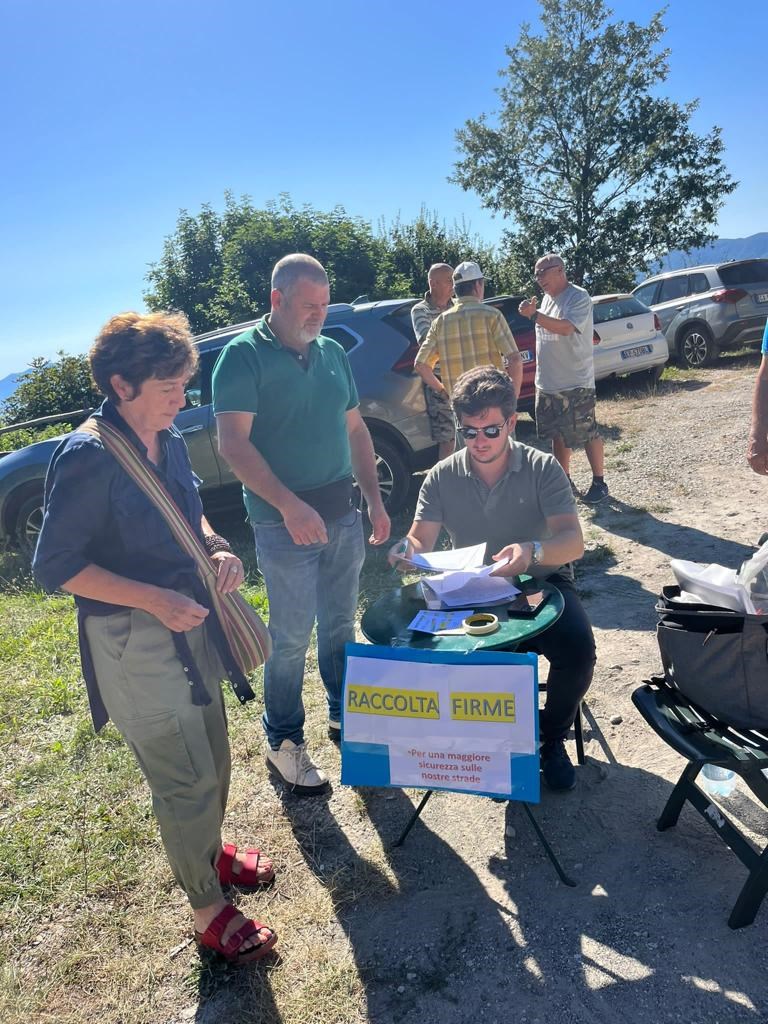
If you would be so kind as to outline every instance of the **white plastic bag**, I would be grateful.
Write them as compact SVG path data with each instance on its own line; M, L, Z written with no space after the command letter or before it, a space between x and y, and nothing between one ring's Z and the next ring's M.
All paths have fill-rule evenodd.
M764 614L768 612L768 540L756 552L751 558L743 563L737 575L737 581L745 590L748 595L753 610Z
M681 589L697 596L705 603L743 613L753 613L753 607L748 590L738 581L736 571L716 564L705 565L680 559L671 559L670 565Z

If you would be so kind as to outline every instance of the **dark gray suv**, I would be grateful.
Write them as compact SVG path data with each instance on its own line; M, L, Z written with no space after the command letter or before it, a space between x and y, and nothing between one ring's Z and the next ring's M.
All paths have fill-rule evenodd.
M349 304L341 303L330 306L322 334L337 340L347 353L360 396L360 409L373 439L381 489L389 511L398 511L406 500L413 472L432 465L438 452L431 437L420 378L412 372L416 348L409 316L414 299ZM240 485L218 452L211 398L211 375L217 358L226 343L254 323L250 322L197 336L201 369L187 389L187 407L178 414L175 423L186 439L195 471L202 478L201 495L209 511L238 507L242 498ZM53 437L0 458L0 547L14 541L29 552L33 547L42 522L42 495L46 469L59 440Z
M409 315L416 299L373 301L330 305L322 333L340 343L347 353L359 393L361 412L372 436L381 490L389 513L400 511L407 499L413 472L430 467L437 458L437 447L431 439L421 380L412 370L417 347ZM202 479L201 494L208 512L242 508L240 485L218 452L211 392L211 378L216 359L226 343L251 325L254 321L199 335L200 372L187 388L187 406L174 421L185 437L195 471ZM0 548L13 544L31 552L42 524L42 496L47 465L60 439L52 438L27 446L0 459ZM535 339L531 323L516 312L521 296L500 296L486 300L504 313L516 338L523 360L523 387L518 405L523 411L532 409Z
M735 348L761 339L768 315L768 259L752 259L691 267L663 273L650 278L634 289L633 294L658 316L672 355L684 366L696 368L712 364L721 350Z

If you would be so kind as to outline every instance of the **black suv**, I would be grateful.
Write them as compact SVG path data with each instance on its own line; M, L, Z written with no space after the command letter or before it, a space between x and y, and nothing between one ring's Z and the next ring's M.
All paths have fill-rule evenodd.
M421 380L412 370L417 348L409 314L416 299L333 304L321 333L336 340L346 350L360 396L360 410L372 436L381 490L389 513L400 511L406 501L413 472L432 466L438 451L431 438ZM210 512L241 506L241 486L218 452L211 392L211 376L216 360L225 344L255 321L199 335L200 372L187 388L187 407L178 414L175 423L186 439L195 472L202 478L201 495ZM42 522L42 499L45 474L52 454L61 439L52 438L27 446L0 459L0 547L14 542L31 552ZM517 313L520 296L487 299L504 313L517 339L524 362L524 381L521 408L531 408L535 342L530 323Z

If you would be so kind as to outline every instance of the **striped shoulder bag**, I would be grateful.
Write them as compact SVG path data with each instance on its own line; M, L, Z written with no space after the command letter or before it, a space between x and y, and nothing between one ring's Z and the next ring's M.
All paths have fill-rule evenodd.
M97 437L162 514L182 550L193 559L198 573L207 589L213 609L219 620L235 661L244 674L252 673L268 659L272 649L271 638L263 621L259 615L237 590L223 595L216 590L217 573L214 564L204 546L157 475L147 466L136 449L122 433L101 418L90 418L77 428L77 432L85 432Z

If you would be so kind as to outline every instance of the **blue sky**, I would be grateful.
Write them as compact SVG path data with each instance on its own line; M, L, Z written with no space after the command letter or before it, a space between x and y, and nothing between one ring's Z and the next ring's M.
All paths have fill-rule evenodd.
M423 203L449 221L463 218L482 236L494 242L504 225L482 210L476 197L446 182L456 156L454 132L467 118L495 110L498 72L523 20L537 21L535 0L490 0L477 9L451 0L371 5L340 0L327 4L297 0L271 6L238 0L122 0L0 0L0 115L5 156L0 167L0 377L24 369L33 356L85 351L105 318L121 309L141 307L147 264L157 259L182 207L196 213L204 201L220 207L227 189L261 204L282 192L324 210L339 204L369 220L415 217ZM768 230L766 175L768 152L764 75L768 17L766 0L746 0L731 9L713 0L672 0L666 20L672 57L666 93L679 101L701 99L694 126L703 133L716 123L723 129L728 167L741 184L722 211L717 233L730 238ZM616 16L645 22L660 5L642 0L615 0Z

